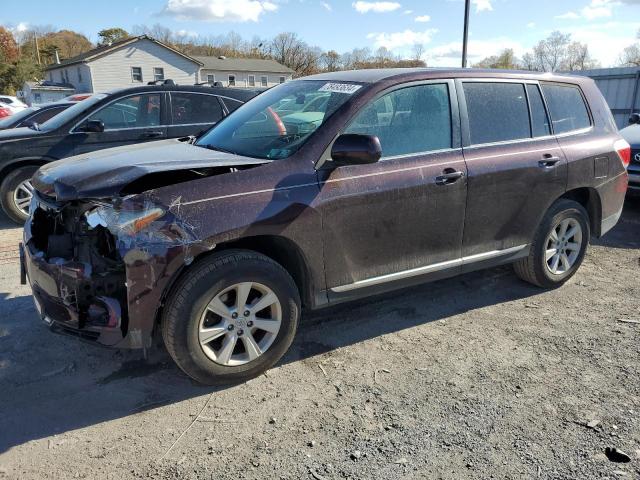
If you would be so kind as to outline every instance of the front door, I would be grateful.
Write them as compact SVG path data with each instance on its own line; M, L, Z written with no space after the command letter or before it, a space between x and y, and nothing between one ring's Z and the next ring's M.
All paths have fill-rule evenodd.
M317 204L322 216L327 285L333 298L357 296L370 287L382 291L412 282L423 275L447 270L451 274L456 272L461 251L466 199L466 168L459 142L459 119L452 81L440 80L401 87L380 96L362 109L342 133L357 133L379 136L384 156L377 164L331 168L330 164L320 172L321 189Z
M464 153L468 168L468 202L463 245L463 257L472 261L508 258L525 253L544 214L552 202L565 192L567 180L567 165L565 157L551 130L544 102L537 82L495 81L485 80L459 80L458 87L463 123Z
M163 93L148 93L131 95L116 100L92 114L74 129L75 154L80 154L102 149L156 140L166 139L167 129L163 120ZM89 121L102 121L104 125L104 132L83 132L82 127Z

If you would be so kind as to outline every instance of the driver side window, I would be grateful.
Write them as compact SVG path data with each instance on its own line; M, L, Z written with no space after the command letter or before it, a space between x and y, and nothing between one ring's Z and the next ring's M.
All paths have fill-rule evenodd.
M110 104L89 117L87 121L102 121L105 126L105 131L118 129L151 127L160 125L160 94L146 94L127 97Z
M451 113L448 88L447 84L429 84L403 88L384 95L363 108L343 133L372 135L378 137L382 145L383 158L413 154L451 148L452 144Z

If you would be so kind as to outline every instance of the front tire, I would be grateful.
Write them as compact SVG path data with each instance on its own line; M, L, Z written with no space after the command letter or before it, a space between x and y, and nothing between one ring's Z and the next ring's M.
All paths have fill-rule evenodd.
M256 377L272 366L286 353L294 338L300 315L300 302L299 293L293 279L283 267L266 256L248 251L235 250L221 253L204 260L180 279L170 295L162 316L162 333L167 350L179 367L188 375L200 383L214 385L237 383Z
M33 193L33 187L30 181L34 173L38 170L39 166L25 166L16 169L9 173L0 185L0 203L4 211L10 219L19 224L23 224L28 217L30 204Z
M550 289L561 286L576 273L583 261L590 238L590 231L588 214L582 205L572 200L564 199L553 204L544 217L534 237L528 257L520 260L514 264L515 273L523 280L539 287Z

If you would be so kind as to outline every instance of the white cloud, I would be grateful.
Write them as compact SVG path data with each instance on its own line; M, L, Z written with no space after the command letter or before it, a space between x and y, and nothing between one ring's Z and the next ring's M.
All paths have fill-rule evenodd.
M497 54L506 48L513 49L516 56L521 56L526 50L521 43L502 37L488 40L471 40L468 45L468 61L470 65L479 61L489 56ZM436 46L427 50L425 55L428 66L453 67L459 67L461 62L462 50L462 42L453 42Z
M423 15L415 18L415 21L421 23L425 23L430 21L431 19L432 18L428 15Z
M180 20L185 20L189 21L198 20L214 22L246 22L250 21L257 22L264 13L277 10L278 6L271 2L260 0L235 0L231 1L223 0L168 0L166 5L162 13L168 15L172 16Z
M559 19L579 19L580 17L581 16L572 11L570 11L563 14L555 16L554 18Z
M472 0L472 4L476 6L476 12L488 11L492 11L493 7L491 3L492 0Z
M636 42L635 33L638 27L637 22L630 21L626 22L612 21L608 21L576 26L563 30L572 35L572 40L578 41L587 44L590 54L601 63L603 67L615 66L620 54L624 48Z
M557 19L567 19L571 20L580 19L584 19L590 21L595 19L611 17L613 14L613 8L621 4L619 0L591 0L589 4L582 8L578 13L574 11L569 11L561 15L554 17ZM635 3L636 4L640 3L636 0L621 0L625 3L631 4Z
M322 7L324 7L327 11L331 12L333 10L332 6L328 3L323 1L324 2L321 2Z
M372 39L373 43L376 48L384 47L390 50L401 50L406 47L412 46L416 44L426 44L431 42L432 36L438 31L435 29L430 29L418 32L408 29L401 32L387 33L371 33L367 35L367 39Z
M362 1L358 0L352 4L353 8L360 13L366 13L370 12L381 13L394 11L402 7L400 3L386 1L374 2Z
M402 13L405 15L411 15L413 12L413 10L406 10Z

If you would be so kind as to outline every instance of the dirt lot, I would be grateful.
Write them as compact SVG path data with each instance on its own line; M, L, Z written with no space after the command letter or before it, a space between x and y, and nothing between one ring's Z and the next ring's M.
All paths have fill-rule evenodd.
M105 350L52 334L37 319L27 287L19 287L15 245L19 232L0 219L0 478L21 479L105 478L292 479L385 479L408 478L449 479L544 479L640 478L640 323L638 294L640 243L640 202L628 202L622 222L605 239L593 245L579 274L561 290L544 292L520 282L508 268L485 271L306 316L299 336L286 360L265 375L240 386L218 389L193 385L158 348L145 363L137 353ZM603 452L613 446L629 454L630 463L613 463Z

